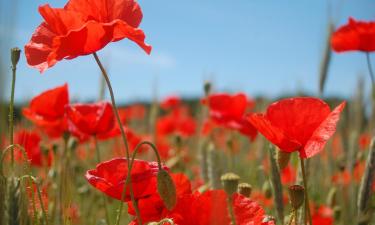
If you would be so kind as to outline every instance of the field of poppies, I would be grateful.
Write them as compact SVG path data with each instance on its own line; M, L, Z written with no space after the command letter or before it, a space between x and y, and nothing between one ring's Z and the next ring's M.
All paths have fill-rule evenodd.
M168 225L330 225L375 224L374 209L375 143L373 137L375 126L375 84L370 57L375 48L375 22L349 18L347 24L332 25L320 71L320 90L322 95L332 52L345 54L350 51L362 52L368 68L366 77L373 87L371 93L366 93L363 82L358 85L357 95L350 99L323 99L312 96L291 96L277 99L253 98L242 92L227 93L215 91L214 83L207 81L202 85L204 96L188 101L174 94L160 101L122 105L115 104L119 93L111 87L111 80L98 52L111 43L127 39L135 43L147 54L152 54L152 47L145 42L147 31L139 28L142 18L141 5L134 0L68 0L64 8L55 8L47 4L39 6L39 12L43 19L24 47L10 49L9 72L11 79L10 98L7 102L7 120L1 121L6 130L0 130L0 225L121 225ZM99 69L110 98L89 102L75 102L70 95L68 82L43 91L22 107L15 107L14 101L18 63L21 58L27 59L27 64L43 73L56 64L68 64L77 57L92 57L92 66ZM363 96L372 96L372 105L365 104Z

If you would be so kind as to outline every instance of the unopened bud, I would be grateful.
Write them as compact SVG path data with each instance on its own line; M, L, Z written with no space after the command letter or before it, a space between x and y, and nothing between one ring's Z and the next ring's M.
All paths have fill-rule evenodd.
M267 181L266 180L263 184L262 189L264 196L268 199L272 197L272 190L269 182Z
M304 201L304 192L305 190L303 186L299 185L293 185L289 187L289 194L290 202L293 208L294 209L296 210L300 208L302 205Z
M278 165L280 170L282 170L286 167L287 167L288 164L290 160L291 154L291 153L286 152L278 150L276 154L277 158Z
M207 81L205 81L204 86L204 91L206 96L208 96L210 94L211 90L211 82Z
M221 176L221 180L223 187L225 191L228 195L231 195L237 191L237 188L239 183L240 177L237 175L233 173L226 173Z
M15 47L11 49L11 57L12 67L15 68L16 68L17 63L19 62L21 50L17 47Z
M240 183L238 186L238 193L239 193L244 196L246 197L250 197L252 190L252 186L250 184L246 183Z
M168 172L163 169L160 169L157 175L157 184L158 192L165 205L168 210L172 210L176 204L177 200L176 189L175 185L171 177Z

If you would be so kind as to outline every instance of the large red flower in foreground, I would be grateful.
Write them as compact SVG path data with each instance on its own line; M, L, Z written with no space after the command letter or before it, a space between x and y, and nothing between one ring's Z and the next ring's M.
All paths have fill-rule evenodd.
M44 20L35 31L31 38L30 42L25 46L25 54L29 65L38 69L42 72L52 66L62 59L72 59L78 56L91 54L105 47L108 43L118 41L122 39L127 38L135 42L149 54L152 47L144 43L145 35L142 30L138 28L142 19L142 12L140 7L135 0L71 0L62 8L51 8L48 4L39 7L39 11Z
M128 160L125 158L115 158L98 164L95 169L87 171L85 176L89 183L97 189L109 196L116 199L121 200L121 196L123 191L128 170ZM141 160L135 160L131 172L131 177L135 200L147 197L155 193L157 189L156 184L157 180L156 176L159 170L157 162L149 162ZM129 187L128 187L124 198L125 202L130 201L131 197L130 196ZM168 169L166 166L164 169Z
M113 109L111 104L107 102L97 102L99 103L87 104L75 104L66 106L66 111L68 119L69 127L70 131L74 134L78 134L82 133L84 135L96 136L101 139L103 139L115 136L120 133L119 132L118 126L116 126L114 114Z
M187 194L179 196L177 204L173 210L171 211L164 210L162 218L169 218L173 220L175 224L180 225L229 225L231 222L227 206L227 194L222 190L212 190L200 193ZM234 194L232 202L237 225L274 225L274 221L266 221L266 216L262 207L256 202L246 197L239 194ZM149 210L152 208L149 204L139 208L142 216L142 210ZM134 225L138 224L135 219L130 225ZM147 212L156 212L155 210ZM153 214L154 217L157 214Z
M63 132L67 130L67 124L64 109L65 105L69 104L69 100L68 85L66 84L46 91L37 96L32 99L28 108L24 108L22 112L25 117L33 122L37 126L41 128L51 137L60 137Z
M52 156L53 158L52 152L48 151L45 155L42 151L40 144L41 138L37 132L31 132L24 130L20 130L15 134L14 143L17 144L21 145L25 150L29 161L31 165L39 167L46 166L50 166L52 162ZM25 160L21 151L16 151L16 159L20 161Z
M279 147L283 151L288 152L299 151L301 158L309 158L322 151L327 141L334 133L336 129L336 125L339 119L341 113L345 105L344 101L332 111L326 103L318 98L306 97L297 97L282 100L274 103L269 106L265 114L250 114L247 118L250 123L271 142Z
M353 51L357 51L370 52L375 51L375 22L371 22L357 21L353 18L349 18L349 23L339 28L333 35L331 39L331 44L334 51L338 52Z
M257 133L256 129L244 119L244 115L249 104L248 100L245 94L240 93L233 95L229 95L224 93L222 94L214 94L203 100L203 104L207 104L209 108L210 119L216 123L229 128L237 130L253 139L256 137Z

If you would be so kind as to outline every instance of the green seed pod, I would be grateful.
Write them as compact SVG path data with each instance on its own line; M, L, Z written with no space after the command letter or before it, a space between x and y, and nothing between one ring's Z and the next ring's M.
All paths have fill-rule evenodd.
M276 154L278 165L280 170L283 170L288 164L290 160L291 154L292 153L289 153L278 150L277 152L276 150Z
M293 185L289 187L289 194L290 202L293 208L294 209L296 210L300 208L302 205L304 201L304 197L305 191L303 186L299 185Z
M168 172L163 169L160 169L157 175L157 184L158 192L165 205L168 210L172 210L176 204L177 202L176 188L174 183L171 177Z
M12 67L15 68L16 68L17 63L19 62L21 50L17 47L13 48L11 50L11 59Z
M225 174L221 176L221 179L223 187L225 191L228 195L231 195L237 191L237 189L240 178L239 176L233 173L225 173Z
M270 181L265 181L263 184L262 189L264 196L268 199L272 197L272 191L271 186L269 182Z
M252 190L252 186L250 184L246 183L240 183L238 186L238 193L239 193L244 196L246 197L250 197Z

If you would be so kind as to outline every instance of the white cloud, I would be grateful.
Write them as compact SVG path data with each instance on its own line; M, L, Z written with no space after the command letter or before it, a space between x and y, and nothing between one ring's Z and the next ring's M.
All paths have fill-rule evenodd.
M121 46L115 44L106 47L103 51L103 55L107 57L103 61L110 64L109 62L114 61L121 64L128 64L142 66L150 67L160 69L168 69L176 67L176 61L174 57L167 53L163 52L158 52L153 50L149 56L141 49L139 47L133 48Z

